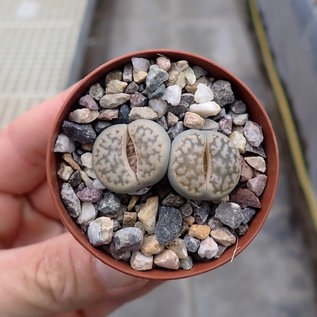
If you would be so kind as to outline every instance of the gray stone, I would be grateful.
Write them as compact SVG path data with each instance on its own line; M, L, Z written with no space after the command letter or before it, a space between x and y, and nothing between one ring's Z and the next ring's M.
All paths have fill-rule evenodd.
M234 102L230 105L230 109L233 113L237 114L241 114L245 113L247 108L245 103L243 102L244 101L238 100Z
M163 96L165 92L166 88L164 84L162 84L154 91L147 90L147 95L149 99L159 98Z
M246 224L249 223L249 222L256 213L256 211L252 208L243 208L242 210L241 208L242 217L243 219L242 224Z
M185 203L185 199L181 196L171 191L161 202L162 205L165 206L171 207L175 207L177 208L181 206Z
M98 105L91 95L87 94L79 99L79 105L80 105L89 109L94 110L98 110Z
M111 126L111 122L104 121L100 120L96 120L93 124L94 130L95 130L97 134L99 134L105 129L110 126Z
M215 218L218 219L224 224L228 226L233 229L237 229L244 219L241 211L241 207L236 203L232 202L224 202L226 203L222 203L216 208L215 213Z
M75 145L74 143L69 137L64 134L60 133L57 138L54 148L54 152L65 153L71 153L75 151Z
M117 119L119 114L119 110L117 109L106 109L102 111L101 111L98 118L100 120L110 121L114 119Z
M146 79L146 87L147 91L149 91L153 92L157 90L159 86L165 82L168 78L168 73L162 69L157 65L151 65Z
M91 222L90 223L87 231L87 235L90 243L95 246L105 245L110 243L113 235L113 222L110 218L106 217L100 217L95 220Z
M131 251L119 251L115 249L115 246L113 242L110 243L109 251L112 257L118 261L120 260L125 261L129 261L131 257Z
M154 232L157 237L159 241L162 245L166 245L172 241L177 237L179 233L182 228L182 216L180 212L176 209L172 207L168 207L162 206L159 210L158 220Z
M135 93L131 95L130 100L130 104L131 108L136 107L143 107L147 105L148 101L146 97L142 94L138 92L135 92Z
M153 110L149 107L135 107L131 109L129 116L129 120L132 121L140 119L154 120L158 119L158 114Z
M218 229L222 227L223 227L223 226L222 222L218 219L214 217L212 217L208 219L207 224L211 229L212 230Z
M119 221L117 219L113 219L113 230L114 232L120 229L121 229L121 225Z
M168 127L170 127L175 126L178 122L179 120L177 116L170 112L168 112L167 115L167 123Z
M168 129L167 121L165 117L166 116L163 116L157 120L157 122L163 129L167 131Z
M232 131L232 122L233 124L232 116L228 114L222 118L220 119L219 124L219 131L228 136L231 135Z
M133 69L132 64L126 64L124 67L122 78L123 81L130 83L132 81L133 77Z
M81 144L92 143L94 142L97 136L91 124L79 124L68 121L63 121L62 128L63 133L67 136L72 140L81 143Z
M212 90L214 94L214 99L221 107L225 105L233 102L235 98L232 90L230 82L223 80L218 80L214 82L212 86Z
M266 154L264 149L262 145L258 146L260 147L256 147L250 146L252 145L247 142L246 147L246 152L256 154L262 156L264 158L266 158Z
M127 227L116 231L113 237L114 246L116 251L124 252L127 251L131 251L131 252L139 250L142 244L143 240L143 236L142 232L139 228L133 227Z
M74 170L68 165L63 162L62 162L58 171L57 174L60 179L64 181L68 181L72 174L73 174Z
M112 121L117 124L125 123L125 124L129 123L129 114L131 110L129 106L125 104L121 106L118 114L118 118Z
M139 71L147 72L148 68L150 67L150 63L148 59L136 57L134 57L130 60L132 61L133 69L136 72L141 72Z
M168 133L168 134L172 141L178 134L179 134L184 131L185 131L185 129L184 125L182 121L179 121L175 126L170 128L167 133Z
M99 201L100 200L102 195L102 191L98 189L91 187L86 187L82 190L77 192L77 195L79 199L83 202L90 202L94 203Z
M209 214L210 216L211 210L211 209L208 203L203 203L201 206L197 207L194 208L194 212L193 215L195 219L195 223L200 224L205 224L207 221Z
M162 99L167 101L167 102L173 106L177 106L180 102L181 98L181 95L182 91L180 87L176 85L172 85L172 86L167 87L162 98Z
M255 147L259 147L263 140L264 139L262 129L257 123L250 121L249 121L245 124L244 129L244 131L243 132L246 139L250 144L251 146Z
M61 197L64 204L67 210L71 217L77 218L80 214L81 210L81 205L80 201L71 185L68 183L63 183L61 191Z
M246 207L261 208L261 203L258 198L254 193L247 189L240 188L231 193L230 198L230 200L237 203L241 205L241 207Z
M201 130L206 130L217 131L219 127L219 123L218 123L215 121L211 119L207 118L206 117L204 125L201 128Z
M216 256L219 250L217 243L211 237L207 237L207 238L201 241L198 251L198 254L202 259L207 258L205 259L210 259Z
M249 228L248 224L242 224L236 229L236 233L240 236L244 235L249 229Z
M186 202L186 203L182 205L179 209L183 216L184 217L189 217L191 214L192 216L193 210L192 206L190 202Z
M188 270L192 269L193 265L193 262L192 257L188 256L188 257L184 259L180 259L180 268L182 268L184 270Z
M181 102L187 103L188 105L188 106L194 103L194 95L190 93L183 93L181 96Z
M222 245L226 247L228 247L232 245L236 242L236 238L234 234L226 227L222 227L222 228L211 230L210 235L217 243Z
M227 114L226 111L225 107L222 107L220 111L217 115L212 117L213 120L218 121L222 118Z
M188 104L181 101L179 105L175 106L168 106L168 112L170 112L177 116L179 119L183 118L185 113L189 107L189 105Z
M229 114L231 114L233 121L234 124L238 126L242 126L245 125L248 120L249 116L249 114L247 113L240 114L236 114L232 112Z
M207 75L207 71L201 67L200 66L196 66L196 65L192 67L195 75L196 77L196 79L198 79L203 76Z
M101 85L98 83L93 85L92 85L89 90L89 95L95 99L95 100L99 100L104 96L105 92Z
M106 187L97 179L95 179L92 184L91 186L97 189L102 190L106 189Z
M149 102L149 107L153 109L158 115L159 118L163 117L166 114L168 106L167 105L166 101L165 101L161 99L150 99Z
M247 184L247 188L253 192L259 197L263 192L266 186L267 180L267 176L262 174L261 174L253 178L248 180Z
M102 199L98 202L97 207L100 213L101 214L105 216L114 217L120 212L121 204L119 197L113 193L109 192L108 192L103 195Z
M97 210L93 204L89 202L84 202L83 204L82 202L81 212L78 218L77 217L77 222L80 224L88 224L96 218L97 214Z
M113 94L108 94L103 96L100 100L100 105L102 108L111 109L115 108L121 105L130 100L130 94L122 93L117 93Z
M75 187L79 185L81 181L80 171L79 173L79 171L75 171L70 177L68 181L69 184L73 187Z
M110 72L106 75L105 83L106 85L113 80L117 80L121 81L122 79L122 72L119 70L115 70Z
M125 93L132 94L138 91L139 87L140 86L133 81L126 87L125 92Z
M186 247L188 251L193 253L197 251L200 245L200 240L194 237L190 236L187 234L186 234L183 239L185 243Z
M227 248L228 247L226 247L222 245L218 245L218 251L215 257L216 258L220 258L220 256L224 253Z

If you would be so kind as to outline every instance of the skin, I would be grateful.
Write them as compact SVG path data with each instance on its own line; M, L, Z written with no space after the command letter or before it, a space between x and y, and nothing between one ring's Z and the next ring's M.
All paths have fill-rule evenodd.
M64 317L91 316L95 317L104 316L129 301L145 294L158 285L158 283L132 277L116 271L105 265L88 253L65 229L58 218L57 214L50 197L46 180L45 167L45 153L49 134L54 118L71 89L47 101L21 116L0 132L0 286L0 316L21 317L53 316Z

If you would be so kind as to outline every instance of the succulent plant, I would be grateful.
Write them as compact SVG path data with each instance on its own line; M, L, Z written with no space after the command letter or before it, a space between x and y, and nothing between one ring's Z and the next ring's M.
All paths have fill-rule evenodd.
M129 124L119 124L108 127L99 135L94 144L93 151L93 164L96 175L100 182L108 189L114 192L124 194L137 191L142 188L156 184L166 173L168 165L171 143L166 131L158 124L150 120L139 119Z
M168 172L168 177L171 184L177 192L188 199L205 200L217 200L223 197L232 191L238 183L240 177L241 169L239 153L228 137L218 132L194 130L188 130L179 134L173 141L171 151Z

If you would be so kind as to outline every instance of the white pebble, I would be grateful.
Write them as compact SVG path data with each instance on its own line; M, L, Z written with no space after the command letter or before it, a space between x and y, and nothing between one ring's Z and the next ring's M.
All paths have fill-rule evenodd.
M199 83L197 87L197 89L194 95L194 99L196 103L204 103L212 100L214 96L213 92L212 92L211 88L201 83Z
M133 70L136 72L141 72L139 71L147 72L148 69L150 65L149 60L148 60L144 58L133 57L131 60L133 65Z
M137 251L133 252L130 260L130 264L133 269L139 271L151 270L153 265L153 256L147 256L143 255L140 251Z
M54 149L54 152L67 153L71 153L75 151L75 145L73 141L70 138L63 134L59 134L56 141Z
M193 104L189 107L188 111L190 111L200 115L201 117L206 118L210 116L214 116L218 114L219 113L221 109L219 105L215 102L214 101L210 101L208 102L197 104Z
M92 168L93 167L92 160L92 154L93 153L87 152L81 155L81 161L83 166L88 168Z
M100 217L90 223L87 231L87 235L89 240L92 245L96 246L108 244L111 242L113 234L113 220L108 217Z
M210 259L216 256L218 252L218 248L219 250L217 243L211 237L207 237L207 238L201 241L200 246L198 250L198 254L201 258L205 258Z
M77 219L77 222L80 224L86 224L90 222L95 219L97 215L97 211L93 204L89 202L84 202L83 201L80 215Z
M69 120L78 123L89 123L93 121L98 118L99 114L100 113L96 110L91 110L87 108L83 108L81 109L77 109L72 112L69 113Z
M178 85L173 85L168 87L167 87L163 96L162 95L162 99L167 101L167 102L173 106L177 106L180 103L182 90L181 89Z
M194 85L196 81L196 77L194 72L192 68L191 67L187 67L184 71L184 73L186 80L187 81L189 85Z

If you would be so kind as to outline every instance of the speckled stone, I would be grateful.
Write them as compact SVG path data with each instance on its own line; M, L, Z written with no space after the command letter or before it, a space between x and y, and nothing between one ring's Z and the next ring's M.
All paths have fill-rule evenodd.
M218 80L214 82L212 86L212 90L214 94L214 100L221 106L231 103L234 101L234 95L231 86L230 82L223 80Z
M257 123L250 121L249 121L245 124L244 129L244 135L248 142L254 147L259 147L262 142L264 138L263 135L262 129Z
M210 236L218 243L224 246L228 247L235 243L236 242L236 238L234 234L232 234L228 228L224 227L221 228L213 230L210 232Z
M136 107L143 107L147 105L148 101L146 97L142 94L138 92L135 92L135 93L131 95L130 100L130 104L131 108Z
M223 225L222 222L218 219L214 217L210 217L207 222L207 225L212 229L210 230L215 230L220 228L224 226Z
M119 197L113 193L109 192L108 192L103 195L102 199L98 202L97 206L100 213L102 215L110 217L114 217L119 213L121 205Z
M224 202L226 203L222 203L216 208L214 217L219 220L224 224L233 229L235 229L239 227L243 220L242 211L241 213L241 208L237 203L231 202Z
M91 110L98 110L98 105L91 95L87 94L79 99L79 105L80 105Z
M75 171L70 177L68 180L69 184L73 187L75 187L79 185L81 181L80 171L79 173L79 171Z
M243 208L241 211L243 220L242 223L242 224L246 224L249 223L249 222L256 213L256 211L252 208L246 207L248 208Z
M247 188L253 192L255 193L255 195L259 197L263 192L266 186L267 181L267 177L268 176L260 174L262 175L259 175L254 178L248 180L247 184Z
M243 101L239 100L238 100L234 102L230 105L230 109L233 113L237 114L240 114L245 113L247 108L245 103Z
M197 79L203 76L207 75L207 71L206 70L199 66L195 66L197 65L193 66L193 70Z
M198 255L202 258L205 259L203 258L211 259L217 255L218 251L218 246L216 242L211 237L207 237L207 238L201 241L198 251Z
M168 74L165 70L161 69L158 65L151 65L149 70L148 75L146 79L146 87L147 91L151 91L152 92L156 91L159 87L161 85L168 79Z
M209 234L211 230L209 226L205 225L193 224L193 225L189 227L188 234L190 236L197 238L201 240L205 239Z
M138 71L140 72L133 71L133 77L134 81L138 84L140 84L145 81L148 73L143 71ZM141 85L139 88L139 92L140 90ZM142 90L143 92L143 89Z
M109 82L106 87L106 94L110 94L123 93L128 85L127 82L122 81L115 79Z
M192 216L186 216L188 217L184 217L184 222L189 226L190 226L195 223L195 218Z
M179 134L184 131L185 131L185 129L184 125L182 121L179 121L175 126L170 128L167 133L168 133L168 134L172 141L178 134Z
M193 253L197 251L200 245L200 240L197 238L190 236L186 234L183 239L186 247L188 251Z
M185 199L181 196L173 192L171 192L162 200L161 204L164 206L174 207L177 208L181 206L185 203Z
M56 143L55 141L54 151L55 153L59 152L60 153L71 153L75 151L75 145L73 141L67 136L64 134L60 133L57 138Z
M138 271L142 271L151 270L153 265L153 256L146 256L142 254L142 253L138 251L134 251L132 254L130 261L130 264L133 269Z
M86 187L82 190L77 192L77 195L79 199L83 202L90 202L94 203L99 201L100 200L102 195L102 191L92 187Z
M182 268L184 270L191 270L193 266L193 262L192 257L188 256L188 257L184 259L180 259L180 268Z
M117 119L119 115L119 110L117 109L106 109L102 111L101 111L98 118L100 120L110 121L114 119Z
M154 257L154 264L160 267L177 270L179 267L179 259L175 252L174 252L171 250L164 250L159 254Z
M140 86L133 81L126 87L125 91L126 92L124 93L133 94L138 91L139 87Z
M95 83L97 84L92 85L89 90L89 95L96 100L99 100L104 96L105 92L101 85L99 83Z
M193 211L193 208L190 202L187 202L181 206L180 207L179 209L183 216L183 217L187 217L191 215L192 215Z
M124 251L116 250L113 242L110 243L109 251L112 257L117 260L128 261L126 262L130 261L131 255L131 251Z
M68 121L63 121L62 127L63 133L67 136L73 141L74 141L78 142L82 144L89 143L93 143L95 140L97 136L91 124L79 124Z
M113 237L114 247L115 245L115 250L123 252L124 251L131 251L131 252L139 250L143 242L143 236L142 232L139 228L133 227L127 227L116 231Z
M80 214L81 210L81 205L80 201L71 185L68 183L63 183L61 191L61 197L64 204L67 210L71 217L77 218Z
M261 203L258 198L254 193L247 189L240 188L233 192L232 192L230 196L231 200L232 201L237 203L245 207L261 208Z
M106 217L100 217L90 223L87 231L87 235L90 243L95 246L98 246L108 244L111 242L113 234L113 222L110 218Z
M123 218L123 225L126 226L134 226L135 223L137 218L137 214L136 212L132 212L126 211L125 213L124 211Z
M211 213L211 209L208 203L203 203L202 205L194 208L194 212L193 214L196 223L201 225L206 223L209 215Z
M240 236L244 235L249 229L249 226L246 224L242 224L236 229L236 233Z

